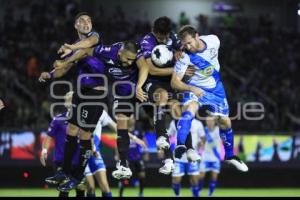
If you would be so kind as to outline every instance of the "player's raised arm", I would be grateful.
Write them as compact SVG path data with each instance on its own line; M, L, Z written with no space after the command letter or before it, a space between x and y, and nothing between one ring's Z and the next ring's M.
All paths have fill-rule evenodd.
M136 87L136 98L140 100L142 102L146 101L148 98L147 93L144 92L142 88L142 87L146 81L148 76L149 70L148 66L147 65L146 61L142 55L136 62L139 69L138 81Z
M82 49L78 50L71 56L63 60L59 60L54 62L54 68L56 69L65 68L69 66L71 64L75 63L75 62L80 60L84 58L89 55L93 55L93 52L94 48L89 48L85 49Z
M94 46L99 43L99 35L96 33L92 35L91 36L81 40L79 42L72 44L64 44L65 47L71 49L73 51L80 49L90 48Z

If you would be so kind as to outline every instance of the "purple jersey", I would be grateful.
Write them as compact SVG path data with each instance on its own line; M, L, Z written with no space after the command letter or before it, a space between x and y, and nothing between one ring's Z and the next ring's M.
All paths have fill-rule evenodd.
M103 63L98 59L94 57L90 56L87 57L79 61L77 64L79 72L79 76L82 76L81 81L80 79L81 87L90 87L92 88L98 86L102 86L104 85L104 81L102 77L95 77L87 75L83 75L86 74L102 74L102 76L105 72L105 67Z
M151 54L154 47L160 44L155 37L153 33L148 33L140 42L140 50L139 50L137 58L139 59L142 55L145 59L151 58ZM180 40L177 37L174 33L171 33L166 44L170 49L174 50L178 50L181 46ZM153 81L157 81L161 82L161 81L170 83L171 78L171 74L170 76L161 77L163 76L154 76L149 74L148 79L148 80Z
M65 119L67 115L67 112L64 113L60 114L59 114L55 116L51 122L47 132L47 135L54 139L55 143L55 147L54 151L53 160L55 162L63 162L64 158L64 146L66 138L66 131L68 123ZM77 156L74 156L72 163L75 166L78 161L78 160ZM78 152L75 154L78 155Z
M129 161L137 161L142 160L143 148L143 147L135 142L136 141L130 140L130 145L128 153L128 157ZM139 138L139 139L143 139L143 135L138 130L134 130L132 134Z
M132 83L135 85L137 81L138 71L138 69L135 62L130 66L126 67L123 67L118 57L118 53L121 48L123 47L123 43L119 42L109 46L105 45L99 45L95 47L94 52L94 56L96 57L104 63L105 67L106 74L108 75L109 80L113 82L120 81L127 81ZM130 84L129 84L123 83L125 84L118 84L116 87L116 91L117 95L125 96L131 94L133 89Z

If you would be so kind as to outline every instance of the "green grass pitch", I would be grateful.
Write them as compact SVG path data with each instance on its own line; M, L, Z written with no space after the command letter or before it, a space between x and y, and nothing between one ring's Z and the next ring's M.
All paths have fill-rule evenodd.
M230 197L239 197L237 196L246 197L254 197L258 196L273 197L288 196L292 197L296 197L296 196L300 197L300 188L267 188L263 189L245 188L241 189L235 188L217 188L215 191L214 196L219 197L223 196ZM54 197L58 194L57 190L53 188L43 189L20 188L18 189L6 189L2 188L4 189L0 189L0 197L36 197L43 196ZM144 194L145 197L174 197L174 194L171 188L146 188ZM138 190L137 188L126 188L125 193L124 191L124 196L128 196L133 197L137 196ZM182 188L181 195L186 197L191 196L191 191L187 188ZM118 191L117 187L112 189L113 196L118 196ZM201 196L207 196L208 191L205 189L201 192ZM101 196L99 188L96 193L97 197ZM75 196L75 192L71 190L70 196Z

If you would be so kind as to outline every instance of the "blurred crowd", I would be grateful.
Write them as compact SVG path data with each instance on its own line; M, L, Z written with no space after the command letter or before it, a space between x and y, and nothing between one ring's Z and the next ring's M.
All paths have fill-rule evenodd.
M233 121L233 127L240 132L255 131L267 132L278 131L292 131L299 130L300 114L298 99L300 94L299 80L297 76L299 72L300 58L297 54L300 48L300 39L299 34L292 31L274 28L272 23L258 18L258 26L250 28L243 23L233 23L232 16L227 16L222 24L215 26L207 25L207 16L199 15L198 20L200 33L212 33L218 35L221 41L221 48L219 54L221 66L221 75L226 89L232 116L237 116L242 119ZM37 81L41 71L49 71L53 62L57 57L57 51L64 42L70 43L76 40L77 35L73 28L74 18L77 13L82 10L77 3L65 0L55 0L50 3L44 3L40 1L32 1L28 7L28 1L20 1L17 6L7 3L2 6L2 22L0 26L0 75L1 79L0 90L0 96L4 97L7 105L0 117L0 127L18 129L45 129L50 119L49 108L53 100L49 94L49 83L42 84ZM138 40L151 31L151 22L143 19L129 20L121 7L117 6L113 12L108 12L100 5L95 13L91 13L95 30L100 33L103 43L107 44L128 39ZM258 121L250 121L238 115L241 107L250 102L259 102L263 104L265 109L264 118ZM181 21L174 23L174 29L189 22L181 13ZM72 78L71 74L64 79ZM251 108L259 108L253 104Z

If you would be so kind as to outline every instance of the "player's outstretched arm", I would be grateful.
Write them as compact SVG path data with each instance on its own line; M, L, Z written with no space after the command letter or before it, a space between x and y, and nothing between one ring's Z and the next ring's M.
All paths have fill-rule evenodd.
M173 69L172 67L164 68L159 68L154 65L151 60L151 58L147 58L146 61L147 64L149 68L149 71L150 75L159 76L167 76L172 75Z
M78 61L84 58L89 55L92 55L93 53L93 49L95 48L89 48L85 49L82 49L78 50L71 56L63 60L59 60L55 61L53 65L55 69L59 69L68 67L71 64L73 64Z
M139 73L138 80L136 87L136 98L140 100L142 102L147 101L148 98L147 93L144 92L142 88L142 87L146 81L149 73L149 69L146 62L145 58L142 55L137 61L137 65L139 69Z
M99 36L95 35L93 35L89 37L81 40L78 42L74 44L64 44L64 46L72 50L73 51L80 49L90 48L96 45L99 41Z

